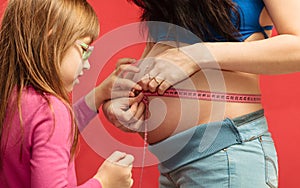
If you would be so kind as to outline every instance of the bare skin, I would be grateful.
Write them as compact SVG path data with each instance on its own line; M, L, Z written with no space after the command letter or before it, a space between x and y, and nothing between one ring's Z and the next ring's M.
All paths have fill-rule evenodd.
M208 91L247 94L260 94L259 77L260 74L282 74L300 71L300 67L299 63L300 57L300 32L299 17L297 7L300 8L300 3L296 0L290 0L288 4L278 0L273 1L269 0L265 0L266 9L261 12L260 23L262 26L275 24L279 35L265 40L262 33L255 33L248 38L243 42L223 42L196 44L185 47L180 50L176 49L164 44L148 44L143 55L144 58L155 57L154 61L158 62L150 72L141 79L140 83L144 90L157 91L161 94L171 86L178 88L192 89ZM161 141L172 135L203 123L222 120L227 117L234 118L263 108L261 104L237 103L227 103L170 98L161 96L156 97L150 97L150 103L155 100L150 110L151 117L147 123L148 129L148 142L151 144ZM117 124L125 130L131 129L140 130L140 122L143 118L140 112L144 110L144 106L135 104L131 107L134 102L130 102L127 109L124 108L124 113L115 113L110 109L111 101L102 106L106 115L113 124ZM199 58L200 62L195 62L183 52L195 52L195 54L201 54L201 48L205 52L210 52L211 56ZM170 64L162 62L172 62L181 69L184 74L180 74L180 72L170 68ZM131 121L116 122L125 115ZM213 61L217 63L218 67L211 66ZM268 30L267 35L272 35Z
M259 104L220 102L178 98L165 97L161 96L149 97L149 102L154 110L153 112L150 111L151 116L147 124L149 132L148 133L148 142L152 144L160 141L170 136L188 129L197 125L215 121L220 121L227 117L233 118L261 109L263 105ZM234 93L245 94L260 94L259 83L259 79L258 75L238 72L214 70L206 70L204 71L199 71L194 74L188 79L174 85L175 89L186 89L206 91L212 91L211 86L217 86L213 89L216 92ZM166 47L161 44L157 44L147 56L155 56L155 52ZM161 105L165 105L166 109L159 113L155 113L156 110L162 108ZM154 99L162 100L161 102L156 104L151 102ZM213 79L213 77L222 77L223 81ZM164 119L162 122L158 121L162 115L164 115Z

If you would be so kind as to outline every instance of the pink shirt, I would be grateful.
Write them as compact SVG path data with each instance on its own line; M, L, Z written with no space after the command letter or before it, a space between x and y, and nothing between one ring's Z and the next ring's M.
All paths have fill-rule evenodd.
M21 101L24 132L23 133L23 140L20 136L21 132L18 109L13 115L11 111L7 116L6 121L11 118L12 122L5 152L3 157L3 167L0 171L0 188L4 187L19 188L23 187L40 188L48 188L77 187L74 160L69 161L70 157L71 137L70 138L71 124L71 120L68 109L60 100L53 96L47 95L53 109L52 113L46 100L30 86L27 90L24 90ZM97 114L88 108L82 98L74 108L81 108L74 111L80 115L85 117L76 117L82 121L79 122L82 129L93 117ZM102 188L100 184L97 180L92 178L84 184L78 187ZM20 152L22 142L22 158L20 159ZM5 132L7 129L7 122L4 127ZM7 110L11 110L9 107Z

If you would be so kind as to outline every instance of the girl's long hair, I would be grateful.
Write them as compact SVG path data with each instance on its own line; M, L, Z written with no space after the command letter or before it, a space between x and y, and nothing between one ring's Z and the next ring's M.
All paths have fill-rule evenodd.
M177 25L182 27L190 31L199 37L204 42L207 38L218 41L216 34L222 37L228 41L237 41L237 37L240 36L238 31L240 18L237 6L230 0L129 0L127 1L132 2L142 9L142 13L141 18L142 21L158 21L165 22Z
M21 130L24 130L22 119L22 114L21 101L22 91L28 86L33 87L37 92L50 94L60 99L68 108L73 121L71 132L72 143L71 154L74 155L78 137L78 130L75 122L69 94L64 87L62 82L59 68L62 59L67 49L73 45L77 39L85 37L91 37L93 42L98 36L99 32L99 26L98 19L92 7L88 4L86 0L9 0L8 4L3 16L0 31L0 103L0 133L1 149L0 157L2 156L6 143L4 143L6 139L9 135L4 135L4 127L7 131L9 125L4 123L6 116L8 104L15 104L19 114L21 125ZM9 101L11 95L14 90L17 92L16 101ZM45 95L42 95L48 102L51 110L51 103Z

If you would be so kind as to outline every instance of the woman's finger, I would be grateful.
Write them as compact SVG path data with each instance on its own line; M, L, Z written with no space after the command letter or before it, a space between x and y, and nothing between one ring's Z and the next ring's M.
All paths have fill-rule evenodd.
M172 86L169 82L164 80L158 87L158 90L157 91L159 95L163 95L166 90Z
M162 83L164 80L165 79L161 78L158 74L157 76L153 78L149 84L149 85L148 87L151 92L156 92L158 88Z

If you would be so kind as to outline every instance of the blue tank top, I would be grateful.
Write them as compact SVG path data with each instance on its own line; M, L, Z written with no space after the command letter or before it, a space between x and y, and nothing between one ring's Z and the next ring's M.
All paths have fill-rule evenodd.
M259 32L264 34L265 38L269 38L268 37L264 30L272 30L273 26L268 26L262 27L259 22L260 15L265 5L262 0L232 0L237 4L237 8L240 16L240 23L239 32L241 36L237 39L242 42L254 33ZM202 42L200 38L195 35L191 32L181 27L161 22L149 22L148 25L150 34L154 41L154 42L165 41L176 41L191 44L199 42ZM221 41L227 41L222 37L217 35L212 31L216 39L205 38L204 41L210 42Z

